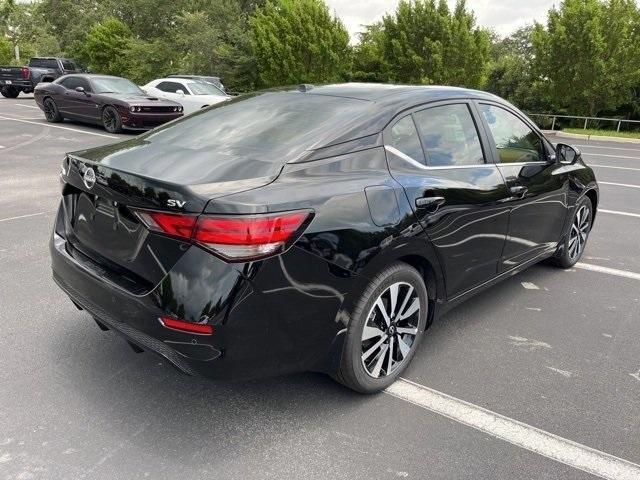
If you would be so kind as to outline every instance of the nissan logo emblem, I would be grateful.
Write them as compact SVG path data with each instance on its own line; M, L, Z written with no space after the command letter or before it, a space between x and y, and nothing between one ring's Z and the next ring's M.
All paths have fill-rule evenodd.
M90 189L95 185L96 181L96 175L93 169L91 168L87 168L84 173L83 178L83 182L87 189Z

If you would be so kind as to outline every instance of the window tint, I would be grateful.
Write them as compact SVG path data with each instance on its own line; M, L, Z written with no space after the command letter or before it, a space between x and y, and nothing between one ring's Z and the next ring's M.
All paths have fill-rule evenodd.
M166 82L161 82L155 87L162 91L172 93L177 93L178 90L182 90L186 95L189 95L189 91L187 89L183 84L176 82L168 82L164 81Z
M455 166L484 164L484 157L477 130L468 106L464 104L453 104L421 110L413 115L415 119L426 150L427 162L430 166Z
M70 76L71 77L66 77L62 80L59 83L66 88L70 90L75 90L75 88L81 86L86 88L85 84L83 83L81 78L80 77Z
M295 158L307 150L318 147L324 142L338 138L349 128L370 118L373 107L373 103L346 98L288 92L265 92L253 95L248 94L197 112L152 131L144 136L144 141L179 148L195 150L223 152L231 164L238 158L249 158L262 162L282 162ZM243 168L241 163L235 168Z
M63 60L61 61L63 69L68 70L77 70L77 69L76 65L72 62L68 60Z
M29 66L37 68L42 68L57 69L59 68L57 60L53 59L48 59L34 58L29 61Z
M543 147L540 138L534 131L515 115L505 109L495 106L484 104L480 106L482 113L488 124L492 135L495 141L501 163L532 162L544 160Z
M391 128L389 145L415 160L424 163L424 156L416 128L411 116L409 115L396 122L394 126Z

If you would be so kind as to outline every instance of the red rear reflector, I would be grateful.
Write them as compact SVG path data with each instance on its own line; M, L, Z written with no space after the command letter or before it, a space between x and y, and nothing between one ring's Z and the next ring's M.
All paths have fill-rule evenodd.
M203 335L213 335L213 326L206 324L199 324L176 319L169 317L163 317L159 319L159 320L162 325L167 328L184 332Z

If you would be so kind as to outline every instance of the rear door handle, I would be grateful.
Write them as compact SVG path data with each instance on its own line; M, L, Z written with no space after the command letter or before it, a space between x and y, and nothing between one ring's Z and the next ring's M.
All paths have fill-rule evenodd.
M513 186L509 187L509 191L512 195L517 196L523 196L527 193L528 189L528 187L520 185L515 185L517 186Z
M422 197L416 198L415 203L417 208L423 208L436 209L440 206L445 203L445 198L438 196L434 196L432 197Z

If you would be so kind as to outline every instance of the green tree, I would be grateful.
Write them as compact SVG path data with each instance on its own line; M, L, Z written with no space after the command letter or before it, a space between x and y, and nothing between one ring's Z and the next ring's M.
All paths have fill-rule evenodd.
M476 27L474 14L467 10L465 0L459 0L453 12L449 10L446 0L441 0L436 4L435 0L417 0L413 1L401 0L394 15L386 15L383 19L383 52L384 62L389 66L389 76L391 80L407 83L442 84L476 87L480 87L485 82L489 55L489 36L487 32Z
M266 86L282 85L306 82L330 82L342 79L347 71L349 62L349 36L342 22L331 15L325 3L321 0L268 0L264 6L256 10L251 20L254 39L253 44L260 85Z
M128 26L118 19L112 17L95 24L90 30L82 47L83 56L88 60L88 64L91 69L97 72L105 74L121 75L126 68L127 60L125 56L133 39L132 34Z
M370 82L386 82L389 78L389 65L385 62L384 53L384 31L382 22L378 22L373 24L365 26L365 31L359 34L359 41L353 50L353 65L352 69L351 80Z
M8 64L12 61L13 57L12 47L10 42L4 37L0 36L0 65L4 65Z
M540 76L545 78L545 88L555 104L568 109L572 113L594 115L603 110L613 110L630 101L634 87L637 87L640 73L640 13L634 0L564 0L558 9L550 10L546 28L537 23L533 35L533 45L535 56L535 66Z

